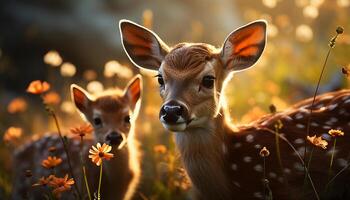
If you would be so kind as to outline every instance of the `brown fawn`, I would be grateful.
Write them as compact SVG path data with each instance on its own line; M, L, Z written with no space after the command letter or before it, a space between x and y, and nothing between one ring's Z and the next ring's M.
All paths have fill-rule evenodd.
M159 84L160 94L164 101L159 114L160 121L166 129L175 133L175 140L186 171L194 187L194 195L196 199L224 200L231 199L263 199L271 197L266 192L267 185L271 190L274 199L310 199L317 198L308 182L304 184L306 170L302 162L305 148L307 121L312 100L305 100L283 112L269 115L247 125L232 125L229 121L229 116L222 93L233 74L253 66L262 54L266 41L266 21L255 21L237 29L229 34L220 49L204 43L181 43L169 48L153 31L127 20L121 20L119 24L122 43L126 54L134 65L139 68L156 71ZM350 104L350 90L343 91L324 94L316 98L312 117L310 134L322 134L328 140L332 139L326 134L329 129L334 128L340 129L346 132L345 136L339 139L335 151L335 161L332 172L337 172L349 162ZM317 191L321 194L328 180L328 171L332 150L330 146L327 151L319 148L314 150L309 170ZM350 177L348 171L337 178L332 185L322 197L329 199L350 199ZM265 146L270 149L271 155L266 158L266 170L264 170L263 159L259 154L260 149ZM284 125L279 131L275 132L275 125L280 122ZM263 183L265 173L269 183ZM313 147L308 144L307 153ZM280 153L280 160L277 153L278 145Z
M137 141L134 132L136 119L139 111L142 86L141 77L138 75L130 81L128 85L124 91L118 90L107 91L95 97L83 89L78 86L73 84L71 87L72 100L79 111L94 127L93 139L84 139L83 150L83 157L87 166L87 172L91 193L95 192L97 188L99 173L99 167L93 164L88 157L88 150L97 143L106 143L112 146L112 152L115 156L110 161L106 161L103 166L103 174L101 196L102 199L119 199L127 200L131 199L137 187L140 177L140 158ZM32 171L33 177L37 179L43 176L47 176L53 172L44 168L39 164L50 155L48 149L53 146L57 149L54 155L63 159L62 164L55 169L55 173L63 177L64 174L69 174L69 168L67 162L66 155L59 137L50 135L24 146L15 153L15 179L13 193L13 199L22 199L20 195L26 194L29 198L38 199L43 199L43 191L38 187L31 188L32 182L26 181L23 172L28 169ZM82 172L79 155L80 149L80 144L79 140L73 140L69 142L69 153L71 158L73 171L76 179L75 184L79 187L83 194L83 199L86 199L87 193L82 177ZM62 195L62 199L78 199L71 194Z

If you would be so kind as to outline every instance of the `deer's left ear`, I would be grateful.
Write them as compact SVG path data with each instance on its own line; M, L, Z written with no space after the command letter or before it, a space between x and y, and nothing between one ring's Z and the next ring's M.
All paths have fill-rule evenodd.
M225 68L230 71L238 71L246 69L254 65L261 55L265 47L266 39L266 29L267 23L263 20L258 20L237 29L229 34L225 41L221 51L221 58Z
M130 107L133 109L134 109L141 96L142 86L142 80L141 75L136 75L128 84L125 89L124 96L128 101L130 103Z

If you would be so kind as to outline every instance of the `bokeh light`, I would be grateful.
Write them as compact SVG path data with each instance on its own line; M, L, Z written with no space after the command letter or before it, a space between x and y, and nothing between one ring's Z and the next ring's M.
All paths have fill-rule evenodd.
M87 86L87 91L94 94L97 93L102 92L104 89L104 87L102 83L98 81L92 81L88 83Z
M45 63L54 67L57 67L61 65L62 63L62 59L58 52L56 51L52 50L48 52L44 55L44 61Z
M312 40L313 38L313 32L310 26L309 26L305 24L301 24L303 25L299 25L296 29L296 37L299 41L304 42L308 42Z
M75 75L76 71L76 67L71 63L66 62L64 63L63 63L60 69L60 72L62 76L67 77L71 77Z

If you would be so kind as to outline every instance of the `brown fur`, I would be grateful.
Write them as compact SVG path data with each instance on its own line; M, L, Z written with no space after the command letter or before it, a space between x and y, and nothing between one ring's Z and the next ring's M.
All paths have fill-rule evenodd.
M306 185L306 192L303 192L304 174L299 155L306 141L305 135L308 111L312 100L308 99L286 111L275 115L265 117L252 125L235 126L230 123L228 112L222 93L228 80L232 77L232 73L249 68L258 60L264 49L266 38L266 23L259 21L253 22L234 31L227 37L222 48L218 50L206 44L181 43L168 52L168 47L163 50L150 51L141 58L130 47L138 47L138 42L130 44L132 40L129 36L135 34L130 27L134 28L149 38L153 38L150 45L155 49L164 47L164 43L155 33L129 21L123 20L120 24L122 39L125 51L136 67L157 70L164 83L160 87L160 93L164 101L164 105L171 101L181 102L188 113L189 119L173 124L162 123L166 128L175 132L176 143L186 170L194 186L196 199L219 200L244 199L267 199L262 180L262 159L259 155L260 150L264 145L270 150L271 154L267 159L266 173L274 199L316 199L310 185ZM317 125L311 129L311 134L324 134L331 128L341 129L346 132L350 132L350 90L325 94L316 99L316 106L323 107L314 113L312 123ZM313 158L315 163L310 169L311 175L315 177L316 191L324 191L324 187L327 182L327 164L329 160L328 154L316 147ZM322 198L333 199L350 199L349 172L345 172L334 184L329 193L324 193ZM338 163L333 169L338 172L349 160L346 144L349 143L350 138L347 134L342 140L337 153ZM215 77L215 83L212 89L202 87L202 78L209 75ZM283 135L276 135L274 127L279 119L284 125L280 131ZM151 65L153 58L166 56L160 66ZM278 138L281 151L282 168L276 154L277 150L276 142ZM330 125L323 126L323 122Z

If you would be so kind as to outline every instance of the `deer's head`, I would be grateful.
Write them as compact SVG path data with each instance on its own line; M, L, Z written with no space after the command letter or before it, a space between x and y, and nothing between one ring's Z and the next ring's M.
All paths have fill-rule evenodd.
M164 101L160 111L159 117L164 127L169 130L178 132L195 127L205 126L207 122L217 115L220 107L220 94L225 82L232 73L244 70L254 65L261 55L264 49L266 40L266 21L256 21L239 28L229 34L225 40L221 48L216 48L212 45L201 43L180 43L171 48L166 45L156 34L146 28L126 20L121 20L119 24L120 28L122 43L125 51L134 65L140 68L157 71L157 75L161 96Z
M115 145L121 148L126 142L130 131L137 117L139 106L139 101L141 94L142 87L141 82L141 77L138 75L132 79L124 90L124 91L115 90L104 93L96 98L80 87L75 84L71 85L71 91L72 99L76 107L87 120L94 126L96 142L107 143L111 145Z

